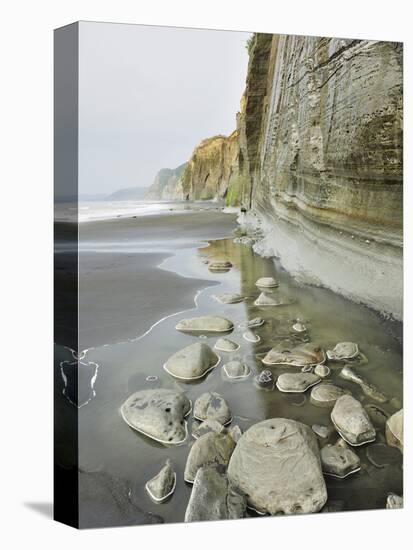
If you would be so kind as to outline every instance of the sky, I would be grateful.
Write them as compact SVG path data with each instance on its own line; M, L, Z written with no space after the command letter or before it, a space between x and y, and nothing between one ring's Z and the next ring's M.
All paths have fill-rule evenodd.
M236 127L236 114L245 85L248 59L246 44L249 33L119 24L81 22L79 33L79 194L107 194L122 188L150 186L159 169L176 167L189 159L194 148L202 139L218 134L230 134Z

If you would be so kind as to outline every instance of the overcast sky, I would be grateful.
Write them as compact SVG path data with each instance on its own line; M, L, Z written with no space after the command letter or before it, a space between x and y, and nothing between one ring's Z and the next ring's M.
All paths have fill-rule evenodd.
M85 22L80 24L79 77L79 190L81 194L108 193L121 188L150 185L159 169L165 167L173 168L188 160L195 146L203 139L219 133L230 134L235 128L235 117L245 84L248 57L245 45L249 34L240 32L201 30Z

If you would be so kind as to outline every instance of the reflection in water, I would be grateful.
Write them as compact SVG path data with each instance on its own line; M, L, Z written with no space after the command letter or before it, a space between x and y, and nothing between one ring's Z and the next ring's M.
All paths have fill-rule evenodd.
M385 444L383 419L402 406L402 360L400 340L401 325L384 320L368 309L350 302L324 289L299 285L273 261L255 255L250 247L225 239L212 242L194 254L194 250L186 249L168 260L167 269L220 282L220 287L212 286L200 292L194 309L162 320L141 338L132 341L90 349L87 354L88 366L99 365L95 398L79 410L79 465L84 472L101 471L108 475L121 478L134 488L134 500L149 514L160 515L165 522L183 521L191 489L182 478L191 440L178 447L162 446L131 430L123 421L119 413L119 407L131 393L139 390L160 387L183 390L193 402L202 392L216 391L226 399L234 416L233 424L238 424L243 431L260 420L275 417L291 418L311 426L315 424L331 428L330 409L311 404L308 394L287 394L277 391L260 391L253 380L264 370L269 368L274 378L284 372L299 372L299 368L262 365L262 358L274 346L289 348L311 341L325 349L332 349L340 341L355 341L367 360L356 365L359 372L373 385L391 398L377 407L360 386L339 376L344 363L328 362L331 373L328 380L350 392L367 408L379 433L375 444ZM371 452L368 445L356 449L361 461L361 471L343 480L326 478L329 497L329 508L350 510L384 508L388 492L402 494L402 458L400 453L388 455L380 447ZM176 351L196 341L200 336L177 332L176 323L187 317L212 314L225 316L233 321L234 329L230 337L241 345L235 352L220 352L221 364L200 381L188 383L174 379L163 370L162 365ZM144 488L145 484L164 464L169 457L177 476L177 486L172 499L161 506L151 501ZM289 305L262 308L253 304L261 291L254 284L259 277L275 277L280 285L277 291ZM251 369L251 377L237 380L222 376L222 365L233 360L241 361ZM246 298L241 304L219 304L211 295L237 291ZM229 260L234 267L226 273L211 273L205 260ZM248 321L260 317L266 322L251 329L261 338L257 343L243 338ZM320 445L335 442L337 435L333 432L326 438L319 438ZM203 340L213 347L219 335L202 335ZM297 320L305 326L305 331L293 330ZM65 375L69 381L70 363L65 362ZM100 508L101 503L88 501L87 506ZM188 428L191 434L191 417Z

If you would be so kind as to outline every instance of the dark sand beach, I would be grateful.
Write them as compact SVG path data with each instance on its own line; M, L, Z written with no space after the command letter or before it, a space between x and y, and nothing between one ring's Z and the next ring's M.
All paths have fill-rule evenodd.
M388 401L378 405L388 416L402 406L402 357L400 339L401 325L381 318L377 313L324 289L299 284L273 260L260 257L248 246L234 243L235 215L216 210L194 211L84 223L80 229L80 350L84 350L81 367L84 401L79 410L80 525L84 527L183 521L192 486L183 480L183 471L193 439L190 435L183 445L167 447L134 431L123 420L120 413L121 404L135 391L157 387L183 390L192 402L204 391L216 391L225 397L233 413L233 422L244 431L261 420L277 417L294 419L308 425L321 424L331 427L330 410L311 404L308 393L301 394L261 391L253 384L253 377L264 369L261 359L272 346L281 341L300 343L306 339L289 331L293 320L299 318L307 324L310 338L329 350L339 341L356 341L367 359L358 372L388 396ZM361 461L361 471L344 480L326 478L329 509L354 510L384 508L388 492L402 493L402 455L395 449L383 455L384 429L378 419L376 443L356 449ZM195 336L178 332L174 327L182 318L206 314L224 315L235 323L231 338L241 346L235 353L220 353L221 363L203 379L190 383L178 381L165 372L163 365L172 354L197 340ZM175 494L164 505L153 502L144 489L145 483L159 471L167 458L171 460L177 475ZM275 276L281 284L279 289L285 305L275 308L254 306L259 292L254 281L263 276ZM241 381L230 381L223 376L222 365L232 359L243 359L251 369L251 377ZM330 381L348 390L366 406L378 404L356 385L339 377L340 368L332 366ZM241 325L259 315L267 322L256 331L262 339L259 343L243 340ZM245 298L243 303L223 305L212 298L215 293L240 292ZM234 267L227 273L210 273L206 260L229 259ZM61 363L74 361L70 351L58 345L56 356ZM63 413L74 406L64 397L59 404ZM213 347L217 337L209 335L203 340ZM288 368L274 367L274 375L286 372ZM62 379L56 389L60 394L64 387ZM188 428L191 433L192 420L189 416ZM257 515L249 509L248 516Z

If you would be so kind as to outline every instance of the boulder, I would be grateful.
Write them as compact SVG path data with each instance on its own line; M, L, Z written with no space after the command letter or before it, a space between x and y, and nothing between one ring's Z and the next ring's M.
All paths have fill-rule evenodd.
M229 481L224 469L216 466L206 466L198 469L196 474L191 494L185 514L185 522L244 518L246 510L246 497L237 491Z
M199 420L204 421L208 419L217 421L223 425L230 423L232 419L232 415L228 405L224 398L216 392L206 392L195 400L193 413L194 417Z
M320 364L316 366L314 370L314 373L321 378L325 378L329 376L330 374L330 369L328 366L321 364Z
M258 343L261 339L259 335L256 334L252 331L251 330L247 330L247 331L243 333L243 337L246 341L254 343Z
M323 363L325 360L325 354L323 349L316 344L310 343L305 343L290 349L281 349L276 347L271 349L266 355L262 361L265 365L284 365L300 367L309 366L314 366Z
M337 400L331 413L331 418L338 432L346 442L353 446L359 446L374 441L376 437L376 432L367 413L359 401L349 395L344 395Z
M214 348L219 351L230 353L235 351L239 349L240 345L237 343L229 339L225 338L219 338L215 344Z
M386 439L389 446L397 447L403 453L403 408L389 418L386 423L386 429L385 431L386 435Z
M267 294L269 293L262 292L255 301L253 305L260 306L279 306L283 304L283 302L276 296L278 295Z
M176 474L171 465L170 461L168 459L165 464L158 474L148 481L145 485L146 490L152 499L156 502L163 502L169 498L174 492L176 484Z
M230 458L236 444L232 437L227 433L223 433L209 432L197 439L192 446L188 455L184 473L184 479L188 482L193 483L197 472L199 468L209 465L219 465L227 467Z
M228 468L228 478L239 491L247 495L248 505L259 512L274 515L279 513L294 514L317 512L323 507L327 499L327 491L322 473L317 440L311 429L302 423L287 419L277 418L259 422L247 430L239 440L231 457Z
M257 280L255 284L257 287L268 288L274 288L279 286L279 283L272 277L262 277Z
M369 415L371 420L372 420L373 424L381 428L385 427L387 421L389 417L388 413L381 408L375 404L370 403L364 406Z
M395 494L394 493L390 493L387 498L386 505L386 509L402 509L403 507L403 497Z
M320 453L322 468L324 474L342 479L360 470L360 459L352 449L341 438L333 445L326 445L321 449Z
M181 380L195 380L203 377L211 370L219 364L220 359L207 344L196 342L180 350L171 356L164 365L164 370L172 376Z
M280 375L277 380L276 385L278 389L282 392L291 393L302 393L306 391L311 387L319 383L321 380L318 376L312 373L285 373Z
M232 267L232 263L229 261L221 260L223 261L212 261L210 262L208 267L211 272L217 273L224 272L228 272Z
M187 429L185 417L190 411L191 404L187 397L182 393L177 391L165 389L149 389L134 393L124 402L121 408L121 414L126 423L135 430L161 443L171 445L183 443L187 436Z
M360 386L364 394L373 399L381 403L388 401L387 397L373 385L367 382L351 368L348 366L344 366L340 373L340 377L353 382Z
M355 358L359 354L359 350L358 345L352 342L340 342L331 350L327 350L327 355L328 359L336 361L343 361L349 359Z
M261 389L271 391L274 389L275 381L273 375L271 371L267 369L266 369L261 372L261 373L254 377L254 382L260 390Z
M220 295L214 295L213 297L219 302L223 304L232 304L239 303L243 301L243 297L239 294L235 293L224 293Z
M182 320L176 325L176 329L183 332L230 332L233 328L233 323L229 320L225 318L218 316L206 315L208 316L203 316L187 319Z
M251 371L249 367L240 361L236 360L227 363L222 367L227 377L231 379L240 379L248 377L250 375Z
M323 383L313 388L311 391L310 399L312 403L318 406L327 407L333 407L336 401L346 393L343 389L335 385L328 383Z
M204 421L194 421L192 425L192 436L196 439L210 432L220 433L225 430L224 426L216 420L212 419L208 419Z

